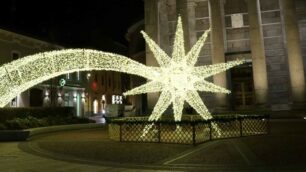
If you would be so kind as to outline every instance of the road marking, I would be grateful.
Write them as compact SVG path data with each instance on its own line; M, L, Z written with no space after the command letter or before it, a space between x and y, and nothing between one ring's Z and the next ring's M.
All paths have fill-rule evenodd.
M232 140L229 140L229 141L238 152L242 157L247 164L250 165L252 164L248 158L238 146L239 145L235 144Z
M203 143L202 145L195 149L190 150L192 151L188 150L188 151L184 153L179 155L178 157L168 160L163 163L165 165L167 165L175 161L186 157L190 155L203 149L213 145L214 144L218 142L216 141L211 141L213 142Z

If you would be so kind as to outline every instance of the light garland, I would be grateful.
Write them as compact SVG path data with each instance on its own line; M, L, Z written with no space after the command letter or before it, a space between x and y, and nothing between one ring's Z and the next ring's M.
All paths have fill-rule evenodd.
M203 91L215 93L225 93L229 95L230 91L207 81L205 79L235 66L242 64L245 61L241 60L232 61L228 63L224 63L202 66L195 66L200 52L208 35L210 30L205 31L205 32L187 54L185 54L183 29L181 19L179 16L178 20L173 49L172 58L169 57L146 33L142 31L145 40L161 68L155 69L155 73L152 73L151 80L147 83L124 93L125 96L153 92L162 92L149 118L149 121L157 121L168 107L173 104L174 117L175 121L181 121L184 104L185 101L192 106L201 117L206 120L212 118L211 114L203 102L197 91ZM143 135L144 136L152 126L152 124L145 127ZM217 128L214 124L213 128Z
M208 29L200 38L187 54L185 54L182 24L180 16L178 19L173 49L172 59L144 32L142 33L148 45L155 57L160 67L148 67L124 56L99 51L82 49L73 49L54 51L37 54L25 57L4 65L0 67L0 107L4 107L12 99L24 91L42 82L54 77L64 74L78 71L105 70L123 72L140 76L151 80L147 83L124 93L125 96L153 92L162 92L149 118L149 121L157 121L168 107L173 103L174 117L175 121L180 121L182 117L183 106L185 101L191 105L203 119L211 119L212 117L202 100L197 91L203 91L217 93L230 93L230 91L207 81L205 79L233 67L243 63L243 60L238 60L227 63L223 63L203 66L195 66L199 54L210 31ZM144 134L150 129L152 125L148 125L145 130ZM213 128L218 128L214 124Z
M81 49L68 49L66 50L52 51L28 56L3 65L0 68L0 107L3 107L11 101L15 97L24 91L42 82L57 76L68 73L79 71L102 70L108 70L128 73L151 79L154 77L155 69L144 65L128 58L120 55L93 50Z

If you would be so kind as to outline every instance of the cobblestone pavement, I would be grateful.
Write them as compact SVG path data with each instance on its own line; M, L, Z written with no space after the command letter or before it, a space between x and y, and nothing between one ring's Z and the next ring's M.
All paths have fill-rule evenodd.
M195 147L185 145L159 144L137 143L119 143L108 140L104 133L98 136L99 130L90 130L59 132L38 137L26 142L4 142L0 143L0 167L1 171L68 171L305 171L306 154L306 122L301 120L275 120L271 126L271 134L267 136L259 136L219 140L205 143ZM96 150L96 158L87 155L83 152ZM116 156L119 152L129 155L123 156ZM155 158L159 153L161 158ZM76 150L81 150L78 155ZM153 152L157 151L156 156ZM94 139L101 139L98 141Z
M89 162L87 164L83 161L82 163L78 162L72 162L60 160L57 160L53 158L36 155L25 152L19 148L19 143L15 142L8 143L0 143L0 166L1 172L16 172L14 171L23 172L40 172L44 171L45 172L49 171L78 172L88 172L86 171L94 172L107 171L114 172L118 172L122 171L126 172L148 171L146 172L155 171L168 171L166 170L156 170L156 168L151 169L144 169L140 167L132 168L117 167L116 165L111 166L107 165L108 166L98 165L94 165Z

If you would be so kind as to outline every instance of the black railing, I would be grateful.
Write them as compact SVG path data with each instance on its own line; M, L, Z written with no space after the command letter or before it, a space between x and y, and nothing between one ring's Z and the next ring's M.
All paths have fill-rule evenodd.
M143 117L119 118L108 121L109 125L109 135L111 139L123 142L150 142L167 143L190 144L194 145L211 140L226 138L241 137L246 136L268 134L269 132L269 116L265 115L233 115L229 116L217 116L210 120L203 120L198 117L193 116L185 117L179 122L175 122L168 119L162 119L161 121L151 122L147 121L147 118ZM147 125L153 125L148 131L144 136L144 129Z

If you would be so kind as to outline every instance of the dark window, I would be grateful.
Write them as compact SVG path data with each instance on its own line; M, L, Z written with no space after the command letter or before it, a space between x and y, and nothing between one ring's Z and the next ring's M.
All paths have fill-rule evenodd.
M101 85L104 86L104 74L102 74L101 79Z
M12 52L12 59L15 60L19 59L19 55L20 56L18 52Z
M17 107L17 97L16 97L12 99L11 102L11 107Z
M116 87L116 77L115 79L116 76L114 72L112 76L113 76L113 91L115 91Z
M30 106L33 107L39 107L43 106L43 90L38 89L34 88L30 90Z
M97 82L98 78L97 79L97 74L95 74L95 76L94 81Z

